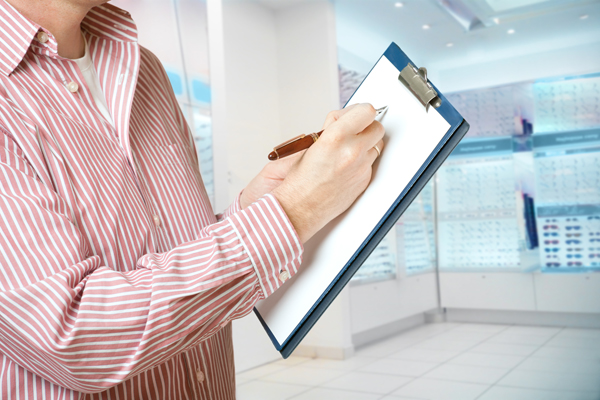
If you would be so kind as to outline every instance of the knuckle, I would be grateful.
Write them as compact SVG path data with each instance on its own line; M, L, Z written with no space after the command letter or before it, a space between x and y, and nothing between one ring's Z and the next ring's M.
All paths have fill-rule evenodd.
M359 149L355 146L347 146L344 150L344 160L348 165L354 163L355 160L359 157L360 153Z
M372 127L376 133L383 135L385 133L385 129L383 125L378 121L377 122L376 120L372 122Z
M368 103L364 103L363 106L363 107L368 113L372 114L376 114L376 110L372 104Z

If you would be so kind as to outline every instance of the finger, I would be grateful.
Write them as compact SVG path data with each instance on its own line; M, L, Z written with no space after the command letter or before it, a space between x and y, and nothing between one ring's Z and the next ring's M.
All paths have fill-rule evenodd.
M384 142L385 141L381 140L373 146L369 151L368 149L367 155L371 161L372 165L378 157L379 159L380 154L383 152ZM379 150L379 153L375 147L376 145Z
M330 112L327 116L323 126L323 130L330 126L331 124L335 122L343 115L357 105L352 105L339 110L335 110Z
M363 103L354 106L341 116L331 127L340 133L346 135L355 135L366 129L374 120L377 114L375 109L371 104Z
M298 152L277 160L268 162L265 167L269 171L276 174L285 176L298 162L303 156L306 151L307 150L303 150Z
M357 140L361 141L361 146L366 149L370 149L381 140L385 137L385 129L381 123L377 121L373 121L370 125L357 136Z

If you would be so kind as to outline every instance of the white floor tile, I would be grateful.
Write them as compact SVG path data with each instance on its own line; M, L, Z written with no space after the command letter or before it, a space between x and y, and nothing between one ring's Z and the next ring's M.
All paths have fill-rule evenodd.
M448 362L450 364L477 366L499 368L513 368L525 359L525 356L505 355L467 352L459 355Z
M492 324L484 324L468 323L464 323L452 330L455 332L463 331L466 332L488 332L495 333L503 331L510 327L510 325Z
M379 394L384 394L389 393L413 380L414 379L402 376L363 372L355 371L342 376L322 385L323 386L329 388L350 390L360 392L365 392Z
M240 373L236 376L238 400L281 400L293 398L300 400L375 400L448 399L465 400L477 398L483 400L600 400L600 330L478 324L428 324L358 350L355 356L345 360L314 359L305 357L292 357Z
M487 389L488 385L438 380L419 378L414 381L409 383L391 394L396 395L434 400L470 400L475 399Z
M236 387L246 383L255 379L252 378L242 377L238 374L235 379L236 385Z
M236 379L239 379L241 383L241 381L245 381L252 380L286 369L286 367L275 362L242 372L236 375Z
M558 337L583 338L594 339L600 339L600 329L585 329L565 328L555 336Z
M366 400L376 400L380 399L380 395L376 394L362 393L358 393L350 391L321 388L314 388L290 399L297 400Z
M486 384L494 384L510 371L507 369L495 368L476 366L470 366L451 364L444 364L427 373L422 377L427 378L449 380L462 382L466 382Z
M379 400L424 400L424 398L422 397L420 398L414 397L396 396L390 395L382 398Z
M594 394L578 392L553 391L508 387L494 386L477 399L480 400L599 400Z
M391 355L390 358L397 358L407 360L427 362L438 363L445 362L456 356L461 353L459 351L443 350L435 350L427 348L423 348L411 347L413 348L404 349Z
M485 341L498 334L498 332L492 331L464 331L450 330L434 337L437 339L452 341L469 341L475 343Z
M501 332L488 340L489 343L496 343L513 344L526 345L539 346L543 345L550 340L548 336L537 335L529 334L520 334L509 332Z
M461 352L474 347L480 342L478 341L463 341L445 340L442 338L433 337L435 338L428 339L413 346L415 348L425 348L435 350L443 350Z
M560 327L551 327L529 326L522 326L516 325L508 328L503 332L508 333L527 335L536 335L540 336L551 337L559 333L564 328Z
M310 389L308 386L294 385L279 383L259 381L253 381L248 383L241 385L236 388L237 394L237 400L278 400L287 399L295 395Z
M525 345L511 344L495 343L491 343L485 342L469 350L470 352L477 353L499 354L502 355L528 356L534 353L538 348L538 346Z
M345 373L341 371L318 368L308 368L300 365L298 366L290 367L283 370L261 378L260 379L265 381L286 383L313 386L317 386L334 379L344 374Z
M369 357L356 356L343 360L336 360L319 358L311 360L303 364L304 367L311 368L321 368L338 370L343 371L349 371L354 370L374 362L380 358L373 357Z
M386 358L377 361L359 369L360 371L387 374L399 375L411 377L416 377L420 376L436 367L438 363L432 363L397 359Z
M533 356L528 358L519 365L515 370L527 370L544 372L571 373L591 374L600 377L600 361L580 359L571 359L555 358L537 357Z
M559 347L582 348L600 349L600 337L594 338L576 337L562 336L558 336L550 339L545 345Z
M274 364L283 366L287 367L291 366L295 366L311 360L314 358L306 357L294 356L290 356L289 358L276 361Z
M538 349L534 354L535 357L555 358L564 359L580 359L587 360L600 361L600 349L592 348L579 348L557 347L547 345Z
M575 373L530 371L522 370L513 370L505 377L498 382L498 385L515 387L550 390L576 391L591 392L600 392L600 380L597 375L579 374Z
M386 357L394 353L403 349L408 348L427 339L423 337L405 337L403 334L402 336L395 338L357 349L355 353L357 356L374 357Z

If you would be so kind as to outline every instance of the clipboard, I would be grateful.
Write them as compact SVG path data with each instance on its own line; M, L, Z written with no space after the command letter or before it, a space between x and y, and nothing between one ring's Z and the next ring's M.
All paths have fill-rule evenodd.
M368 102L377 107L389 105L387 113L380 121L386 129L386 146L373 168L373 178L371 184L349 209L331 222L305 244L302 266L296 274L268 298L257 303L254 311L276 348L284 358L289 357L356 272L424 187L469 129L469 125L464 119L427 78L426 70L415 65L396 44L392 43L375 65L345 106L359 102Z

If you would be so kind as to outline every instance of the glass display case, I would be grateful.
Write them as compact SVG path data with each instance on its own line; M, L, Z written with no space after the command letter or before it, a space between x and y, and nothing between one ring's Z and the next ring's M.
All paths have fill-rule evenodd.
M535 169L537 223L540 239L540 262L543 272L583 272L591 270L600 270L600 75L589 76L536 82L533 86L536 111L536 121L533 140L533 150Z
M396 234L397 260L399 267L404 269L407 275L411 275L419 273L431 271L435 268L436 262L436 249L434 225L434 182L430 181L421 192L399 220L395 227Z

